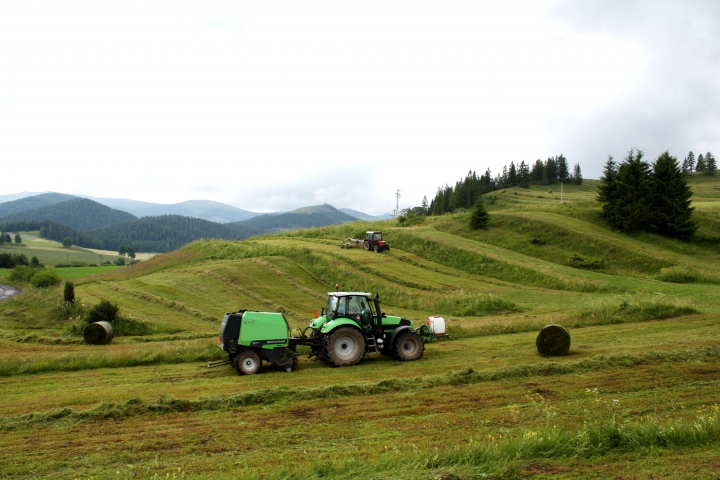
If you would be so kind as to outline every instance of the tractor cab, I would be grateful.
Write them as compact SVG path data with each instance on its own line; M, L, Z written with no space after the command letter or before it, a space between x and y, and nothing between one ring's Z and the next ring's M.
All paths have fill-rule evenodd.
M374 318L376 318L376 307L369 293L359 292L329 292L328 299L325 309L325 313L328 318L332 320L343 318L351 319L364 329L370 330L374 323Z
M381 252L381 251L390 249L389 245L383 239L381 231L367 231L363 245L366 250L372 250L377 253Z
M367 232L366 233L366 240L377 241L382 241L382 232L380 231L369 231Z

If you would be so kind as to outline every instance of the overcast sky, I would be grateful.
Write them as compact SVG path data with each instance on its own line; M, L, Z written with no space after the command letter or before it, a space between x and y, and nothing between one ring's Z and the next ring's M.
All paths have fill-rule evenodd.
M208 198L253 211L289 210L323 202L375 214L393 211L395 190L401 190L400 208L418 205L425 194L431 200L439 185L452 184L470 170L498 172L505 164L564 154L571 164L580 163L585 178L598 178L608 154L620 160L631 147L641 148L651 160L665 150L682 159L689 151L720 153L720 1L408 1L105 2L95 0L86 2L1 2L0 12L0 194L48 191L169 203Z

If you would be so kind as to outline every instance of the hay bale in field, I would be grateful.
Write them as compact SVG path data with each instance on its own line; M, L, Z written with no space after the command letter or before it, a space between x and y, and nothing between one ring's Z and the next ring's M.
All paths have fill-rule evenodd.
M552 324L544 327L540 332L536 340L537 351L543 356L564 356L568 354L571 342L569 333L563 326Z
M84 339L87 344L100 345L109 343L114 338L114 330L111 324L107 322L101 321L92 323L86 326L83 331Z

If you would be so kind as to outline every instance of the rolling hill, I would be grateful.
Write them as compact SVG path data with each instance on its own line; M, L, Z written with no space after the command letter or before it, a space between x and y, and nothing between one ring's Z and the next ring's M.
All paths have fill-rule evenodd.
M88 197L107 206L128 212L138 217L169 215L180 215L194 217L219 223L235 222L249 219L260 214L221 203L208 200L191 200L173 204L161 204L124 199Z
M338 210L349 215L358 219L368 221L387 220L392 218L392 214L384 214L376 216L371 215L355 210L348 208L339 208Z
M508 188L485 197L491 218L488 230L470 230L467 213L446 214L406 228L394 220L351 223L273 234L242 241L199 241L148 261L76 282L76 295L88 306L105 299L118 305L122 316L147 327L143 334L118 336L107 346L86 346L76 333L77 313L57 309L63 291L26 288L18 298L0 303L0 427L0 476L9 476L140 476L204 476L208 478L576 478L716 478L718 472L720 361L719 243L720 181L692 180L700 236L687 243L650 234L625 235L611 230L600 220L595 181L565 187L563 205L556 187ZM297 370L289 374L266 365L258 375L239 377L228 364L208 370L207 362L226 359L217 347L217 330L224 313L245 309L282 312L295 334L306 326L337 282L340 290L378 292L385 312L400 315L420 325L429 315L443 315L453 340L428 344L421 360L404 363L373 354L356 367L334 368L301 356ZM537 331L549 323L568 327L572 340L569 356L546 358L536 352ZM392 248L381 254L337 247L338 240L370 229L382 229ZM127 459L106 454L107 450L133 452ZM71 455L57 445L72 445Z
M0 222L9 223L36 221L49 221L63 225L79 231L85 231L109 225L136 220L136 217L126 212L119 211L88 199L72 197L72 199L33 209L20 211L0 218ZM15 202L29 201L38 197L29 197ZM44 194L48 195L61 195L59 194Z
M213 238L231 240L240 240L250 237L258 232L239 223L229 226L201 219L177 215L162 215L145 217L129 222L107 226L88 231L87 235L101 241L104 249L111 250L117 250L121 244L132 246L137 252L169 252L193 241L204 238Z
M14 200L0 203L0 219L15 214L27 211L34 210L64 202L78 198L73 196L54 192L39 194L32 194L29 196Z
M349 215L327 204L305 207L289 212L267 214L254 217L248 220L228 224L232 226L241 225L261 233L267 233L284 231L288 231L300 228L309 228L353 222L358 220L357 218Z

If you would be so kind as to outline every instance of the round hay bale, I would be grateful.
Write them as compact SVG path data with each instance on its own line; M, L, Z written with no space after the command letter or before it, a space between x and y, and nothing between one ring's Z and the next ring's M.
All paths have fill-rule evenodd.
M102 321L98 322L92 323L85 327L83 331L84 339L87 344L100 345L109 343L114 338L114 331L112 325L107 322Z
M571 341L569 333L565 328L559 325L552 324L544 327L540 332L536 340L537 351L543 356L564 356L568 354L570 347Z

